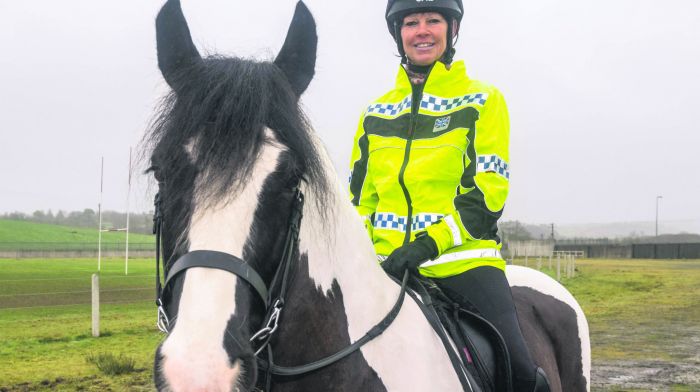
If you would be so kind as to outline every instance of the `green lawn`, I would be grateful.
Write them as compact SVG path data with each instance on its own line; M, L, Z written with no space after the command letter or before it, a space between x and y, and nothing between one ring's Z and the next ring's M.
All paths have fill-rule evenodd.
M0 365L0 391L58 390L127 391L152 390L151 381L153 353L162 336L155 327L153 260L130 260L130 277L124 277L124 259L106 259L100 274L103 301L101 324L103 337L93 338L90 333L90 275L96 271L96 261L88 259L0 260ZM700 340L700 261L636 260L578 260L576 278L562 280L578 299L587 315L590 325L594 367L602 361L638 361L651 360L692 363L698 348L689 342ZM109 376L102 373L85 358L96 353L124 354L136 360L136 371L125 375ZM677 391L700 390L700 385L677 385L668 390ZM612 390L593 387L593 391Z
M9 308L61 305L89 304L91 300L91 275L97 271L97 260L89 259L20 259L0 260L0 309ZM124 275L126 268L124 259L109 258L102 260L100 274L101 302L113 303L153 298L155 265L154 261L142 259L129 259L129 276Z
M154 260L130 259L130 275L124 276L124 259L104 259L100 274L101 296L101 338L91 337L91 319L90 296L91 276L96 270L96 261L88 259L69 260L65 259L38 260L34 259L0 260L0 336L3 343L0 347L0 390L20 391L29 390L88 390L97 391L152 390L151 369L154 350L162 336L155 326L154 283ZM105 376L92 364L85 361L88 355L102 352L127 355L136 361L136 372L119 376Z
M80 228L52 225L22 221L0 219L0 249L9 246L9 243L31 243L35 244L52 243L92 243L96 244L98 240L98 233L96 229ZM102 241L106 243L125 243L125 232L102 232ZM155 243L154 236L134 233L129 233L129 239L130 243Z
M697 356L698 347L688 343L700 337L700 261L664 260L583 260L578 263L579 275L566 284L580 302L589 320L593 346L593 359L644 359L655 358L661 360L687 361Z

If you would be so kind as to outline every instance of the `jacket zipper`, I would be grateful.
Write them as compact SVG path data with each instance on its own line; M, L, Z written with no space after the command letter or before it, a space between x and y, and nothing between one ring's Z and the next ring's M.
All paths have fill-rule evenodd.
M426 76L426 80L421 86L415 86L411 83L412 91L412 104L409 124L408 135L403 162L399 172L399 176L398 180L404 194L407 204L407 210L406 231L403 243L404 245L410 242L412 227L412 203L411 198L405 183L405 172L410 156L410 149L412 144L420 102L422 101L423 90L427 81L428 72ZM421 90L416 94L413 89L417 87Z
M412 142L413 132L415 124L415 116L412 109L410 116L410 121L408 133L408 138L405 150L404 159L399 174L399 183L403 191L407 204L407 210L406 231L403 243L404 245L410 242L412 225L412 204L410 195L405 184L404 176L410 154L410 149Z

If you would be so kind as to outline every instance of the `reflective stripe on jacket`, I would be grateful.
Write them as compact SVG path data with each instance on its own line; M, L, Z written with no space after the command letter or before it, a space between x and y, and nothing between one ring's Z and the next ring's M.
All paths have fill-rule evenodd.
M482 265L491 265L502 269L506 266L500 254L501 243L497 233L497 222L503 211L509 184L509 121L505 100L495 87L468 78L463 62L455 62L449 70L440 61L432 68L424 86L420 102L413 102L413 89L405 70L400 66L395 88L371 104L362 115L355 138L351 161L350 195L357 210L366 220L366 225L378 255L388 255L396 248L414 239L416 234L425 230L438 244L439 257L420 266L420 273L430 277L448 277Z

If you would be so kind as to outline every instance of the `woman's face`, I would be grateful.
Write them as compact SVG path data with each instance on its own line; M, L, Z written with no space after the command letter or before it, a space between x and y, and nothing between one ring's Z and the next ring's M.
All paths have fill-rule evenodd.
M417 13L411 14L405 17L401 28L401 36L404 50L411 63L422 66L432 64L442 56L446 48L447 23L441 14L434 12L427 12L425 13Z

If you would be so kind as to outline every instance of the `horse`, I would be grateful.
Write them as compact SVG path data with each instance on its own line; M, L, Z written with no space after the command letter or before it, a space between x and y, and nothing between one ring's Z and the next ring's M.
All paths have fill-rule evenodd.
M464 378L452 365L449 351L424 316L416 298L402 296L403 290L382 271L361 220L336 175L329 156L301 110L298 100L314 76L317 40L314 18L302 1L298 2L284 45L273 62L212 56L202 57L194 46L179 0L167 0L156 18L158 65L170 88L144 140L152 174L158 183L155 220L158 234L158 261L162 250L164 285L157 273L159 323L167 333L154 355L154 383L159 391L250 391L265 387L259 374L274 367L270 355L267 364L260 357L274 352L274 363L290 367L311 363L355 345L356 350L303 374L275 375L267 380L275 391L465 391ZM570 294L554 280L534 270L509 266L507 270L524 334L536 362L547 371L553 391L582 391L590 389L590 352L587 323L582 310ZM383 327L372 340L363 338L384 322ZM271 304L272 291L287 293Z

